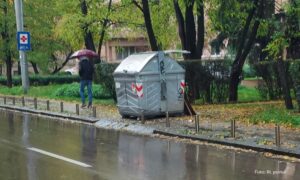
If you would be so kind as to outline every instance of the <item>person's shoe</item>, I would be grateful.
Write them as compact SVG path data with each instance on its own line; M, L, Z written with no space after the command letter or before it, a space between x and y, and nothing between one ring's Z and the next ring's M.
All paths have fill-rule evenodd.
M87 106L84 104L82 104L81 108L85 108Z
M92 108L92 104L90 102L88 105L88 108Z

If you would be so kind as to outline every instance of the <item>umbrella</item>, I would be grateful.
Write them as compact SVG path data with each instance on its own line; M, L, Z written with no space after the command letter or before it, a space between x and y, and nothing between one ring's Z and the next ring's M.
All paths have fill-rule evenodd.
M73 53L70 57L70 59L75 58L79 58L83 56L86 56L90 58L94 57L98 57L98 54L95 52L91 50L86 49L83 49L79 50Z

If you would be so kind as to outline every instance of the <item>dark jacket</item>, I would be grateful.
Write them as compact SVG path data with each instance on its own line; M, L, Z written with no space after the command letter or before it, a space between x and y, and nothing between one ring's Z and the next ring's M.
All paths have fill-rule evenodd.
M92 80L93 78L94 68L92 63L88 60L81 60L79 64L79 71L80 79L83 80Z

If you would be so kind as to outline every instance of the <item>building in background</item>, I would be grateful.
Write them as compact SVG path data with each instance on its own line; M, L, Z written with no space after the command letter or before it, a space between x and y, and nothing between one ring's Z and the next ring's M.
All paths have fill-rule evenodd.
M114 37L104 43L101 54L101 59L108 62L118 62L124 59L130 55L136 53L140 52L149 51L151 50L150 46L146 37L139 36L141 37L132 37L128 38L124 37Z

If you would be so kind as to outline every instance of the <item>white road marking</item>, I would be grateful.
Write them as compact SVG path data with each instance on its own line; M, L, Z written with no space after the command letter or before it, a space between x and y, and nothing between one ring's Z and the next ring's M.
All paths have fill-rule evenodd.
M32 148L26 148L28 149L35 152L49 156L55 158L68 162L74 164L84 167L88 168L93 166L86 164L79 161L78 161L68 158L52 153L39 149L31 147Z

